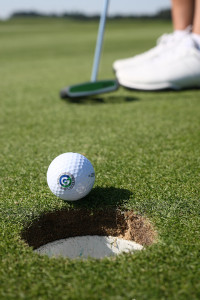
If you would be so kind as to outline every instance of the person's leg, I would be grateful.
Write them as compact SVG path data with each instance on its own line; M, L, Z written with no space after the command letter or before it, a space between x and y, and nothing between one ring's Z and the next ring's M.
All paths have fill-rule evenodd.
M195 0L195 9L193 22L193 26L192 35L191 35L193 40L196 44L196 46L200 51L200 0Z
M116 75L120 84L125 87L134 89L145 90L174 89L176 89L200 87L200 0L171 0L172 4L172 16L174 31L171 35L167 35L167 41L164 35L164 40L151 50L132 59L128 59L125 67L118 68ZM193 31L190 30L193 25Z
M120 84L125 87L134 89L147 90L156 90L169 88L172 89L176 89L200 87L200 0L172 0L172 13L174 29L174 32L172 36L172 41L176 40L176 43L172 43L171 47L167 47L164 43L163 47L156 57L154 54L153 59L149 59L142 63L136 67L131 67L117 71L117 77ZM193 27L193 31L186 34L186 28L191 24Z
M113 63L113 68L115 72L120 71L118 70L131 67L133 68L137 67L155 58L161 54L163 54L168 51L173 47L179 44L181 40L191 32L191 28L190 27L193 23L194 8L194 4L195 0L175 0L171 0L172 4L172 18L173 22L174 32L170 34L165 34L159 38L156 46L148 51L144 52L140 54L129 58L117 60ZM196 0L196 1L200 2L200 0Z
M183 30L190 25L194 24L193 23L194 9L195 5L195 1L193 0L171 0L172 6L172 18L174 30ZM199 2L199 0L196 1Z
M200 0L196 0L195 3L195 11L194 15L193 28L193 33L198 34L200 35Z

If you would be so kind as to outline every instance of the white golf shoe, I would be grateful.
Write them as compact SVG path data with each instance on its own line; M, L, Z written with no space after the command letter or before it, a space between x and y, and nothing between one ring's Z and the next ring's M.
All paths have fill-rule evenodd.
M143 53L129 58L118 60L113 63L113 70L116 72L124 68L131 67L136 67L145 63L149 60L155 58L161 54L179 44L181 40L191 32L191 26L188 26L185 30L177 31L173 33L169 34L163 34L157 41L157 45L151 49Z
M165 52L153 59L152 59L141 66L133 67L132 66L119 70L116 74L119 84L127 88L133 89L144 90L155 90L170 89L179 90L185 88L195 88L200 87L200 50L192 39L190 34L177 46L167 52Z

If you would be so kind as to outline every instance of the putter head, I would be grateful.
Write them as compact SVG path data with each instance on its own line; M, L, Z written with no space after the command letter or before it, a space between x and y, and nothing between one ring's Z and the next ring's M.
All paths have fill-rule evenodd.
M119 85L117 81L118 80L100 80L102 81L88 82L87 82L75 85L69 86L65 88L60 91L60 96L62 99L69 98L81 98L95 95L105 93L114 91L118 89Z

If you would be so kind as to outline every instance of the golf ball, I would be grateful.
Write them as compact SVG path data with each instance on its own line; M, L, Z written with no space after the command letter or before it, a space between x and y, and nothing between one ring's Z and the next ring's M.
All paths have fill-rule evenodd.
M60 198L64 200L73 201L78 200L86 196L91 190L94 184L95 178L95 174L94 169L90 161L84 156L80 154L76 153L68 152L70 153L64 153L58 156L53 160L49 166L47 173L47 182L49 187L53 194Z

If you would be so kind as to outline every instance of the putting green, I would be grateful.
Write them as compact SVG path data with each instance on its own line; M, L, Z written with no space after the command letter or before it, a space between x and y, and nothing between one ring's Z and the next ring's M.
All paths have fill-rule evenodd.
M98 22L40 18L30 19L26 18L0 22L0 96L1 100L0 119L0 168L1 172L0 191L0 296L1 300L20 299L104 300L159 299L200 299L200 281L199 254L200 238L199 166L200 90L149 93L128 91L122 88L115 92L85 99L61 100L58 92L64 87L87 81L90 77L98 26ZM156 242L145 246L145 251L120 255L113 259L105 258L101 260L89 259L85 261L65 259L50 259L46 256L41 256L34 252L31 244L22 239L22 232L44 216L57 212L85 209L89 210L91 215L97 210L103 212L105 220L108 207L123 212L127 210L132 211L138 216L147 218L157 233ZM153 47L157 38L164 32L170 32L172 28L170 22L155 20L126 20L121 19L107 21L104 44L98 80L113 78L112 64L114 60L134 55ZM46 172L52 159L62 153L71 151L83 154L93 163L96 176L95 186L85 199L72 203L65 202L55 197L49 190L46 180ZM49 218L30 235L36 240L40 236L50 239L60 232L67 220L54 226L54 219ZM83 219L79 218L79 228L83 227ZM47 227L51 230L46 234Z

